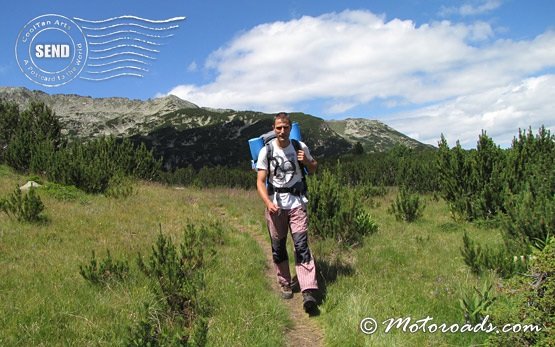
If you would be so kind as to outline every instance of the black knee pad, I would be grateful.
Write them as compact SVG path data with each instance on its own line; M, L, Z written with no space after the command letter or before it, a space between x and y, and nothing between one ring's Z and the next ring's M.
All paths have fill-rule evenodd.
M279 264L283 262L284 261L288 260L288 256L286 246L286 237L283 238L279 240L276 240L272 239L272 252L273 260L275 264Z
M308 237L306 232L301 232L303 233L298 233L292 234L294 243L295 251L296 263L307 263L311 261L311 256L310 251L308 245Z

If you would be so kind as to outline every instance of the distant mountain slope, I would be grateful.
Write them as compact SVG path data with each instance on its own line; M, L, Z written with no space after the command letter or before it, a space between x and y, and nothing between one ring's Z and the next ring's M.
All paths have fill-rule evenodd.
M150 130L149 127L155 126L163 120L161 116L182 109L199 109L198 106L174 96L170 96L144 101L118 97L104 98L93 98L89 96L81 96L73 94L54 94L50 95L41 91L31 91L25 88L0 87L0 99L13 101L20 105L20 109L24 109L32 100L43 102L53 109L70 135L86 138L101 135L128 135Z
M356 118L357 119L350 118L338 121L328 121L330 128L351 143L360 142L366 152L382 152L388 150L396 144L402 144L412 148L433 148L433 146L422 143L403 134L381 122L376 120L372 120Z
M272 129L272 115L253 111L218 110L201 107L172 95L144 101L117 97L105 98L95 98L70 94L52 94L15 87L0 87L0 99L17 103L22 110L33 100L43 102L50 106L59 118L66 134L73 138L81 138L86 139L104 135L128 137L137 142L144 142L164 159L164 165L168 169L190 165L197 167L208 165L235 165L244 164L250 160L248 140ZM309 146L316 157L339 155L349 152L357 141L361 142L367 151L383 151L391 147L396 143L403 143L412 147L422 145L380 122L361 119L350 119L343 121L327 121L304 113L292 113L290 117L300 125L303 139Z

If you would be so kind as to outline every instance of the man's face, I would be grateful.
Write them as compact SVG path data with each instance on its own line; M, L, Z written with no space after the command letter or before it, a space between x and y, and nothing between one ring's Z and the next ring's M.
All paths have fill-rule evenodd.
M280 118L277 118L274 123L274 130L278 139L281 141L290 139L289 138L291 129L290 125L288 121Z

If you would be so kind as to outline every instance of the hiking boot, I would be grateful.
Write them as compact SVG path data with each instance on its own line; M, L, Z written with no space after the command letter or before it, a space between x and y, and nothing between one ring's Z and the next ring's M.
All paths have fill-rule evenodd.
M280 292L281 290L281 297L284 299L291 299L293 296L293 292L291 286L287 284L288 285L281 285Z
M302 292L303 298L303 305L305 312L310 313L315 311L317 307L317 302L314 296L314 291L312 290L306 290Z

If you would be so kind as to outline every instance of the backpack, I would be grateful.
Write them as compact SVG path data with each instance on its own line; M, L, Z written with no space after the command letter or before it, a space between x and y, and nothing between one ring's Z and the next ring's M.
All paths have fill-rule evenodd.
M269 145L272 140L276 138L276 133L272 130L258 137L252 138L248 140L249 148L250 148L252 169L256 171L256 163L260 149L261 150L265 145L267 150L267 161L269 165L273 157L273 147ZM302 181L289 188L275 188L269 181L269 175L267 175L267 180L266 184L268 188L268 192L271 196L275 192L285 192L294 194L307 196L307 192L306 175L308 172L302 163L297 161L302 175ZM290 140L296 152L302 149L300 143L301 137L300 128L297 122L293 122L291 125L291 129Z

